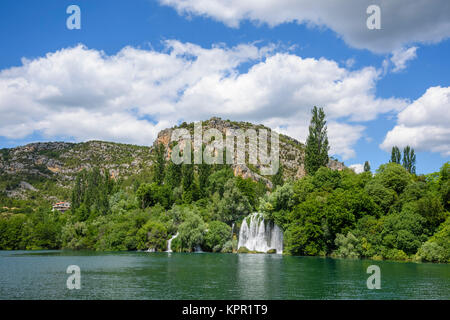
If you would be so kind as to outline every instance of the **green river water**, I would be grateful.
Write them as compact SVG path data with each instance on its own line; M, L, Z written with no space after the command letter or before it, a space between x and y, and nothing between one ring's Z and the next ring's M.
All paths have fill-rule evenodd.
M106 253L79 251L0 251L0 299L450 299L450 266L445 264L409 263L382 261L337 259L314 257L297 257L260 254L169 253L124 252L110 252ZM69 290L66 285L67 278L71 275L65 272L69 265L78 265L81 271L81 290ZM366 285L367 278L371 275L365 272L370 265L378 265L381 271L381 290L369 290Z

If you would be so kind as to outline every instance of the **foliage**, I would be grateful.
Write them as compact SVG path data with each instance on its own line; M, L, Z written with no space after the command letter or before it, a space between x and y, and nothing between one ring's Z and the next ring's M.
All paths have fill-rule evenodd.
M181 223L178 229L179 234L178 238L180 239L181 245L181 250L190 252L194 250L196 246L200 246L203 244L204 238L206 231L206 225L203 220L198 214L192 213L186 219L183 223Z
M349 169L338 171L319 165L302 179L284 182L280 171L278 177L272 177L274 188L270 191L264 183L236 176L229 165L176 165L165 160L166 150L158 146L152 154L152 165L125 179L112 179L107 170L94 169L80 171L75 178L72 189L57 188L55 181L37 176L6 176L0 173L0 249L12 250L57 249L65 248L109 251L114 250L144 250L152 248L163 252L167 247L167 240L178 232L179 236L172 241L172 251L192 252L198 246L207 251L218 252L237 252L237 238L232 236L230 226L233 222L239 227L241 220L254 210L262 212L265 219L274 222L284 230L284 253L296 255L330 255L335 257L407 260L415 259L436 262L449 262L450 242L449 204L450 190L450 162L445 163L439 172L425 175L414 175L414 152L405 150L407 166L400 165L395 150L395 161L380 166L373 176L366 161L366 172L358 174ZM22 200L9 197L10 192L18 187L22 181L27 181L37 188L53 193L62 199L72 199L72 209L64 213L51 211L50 200L37 202L32 199ZM326 139L324 115L316 108L316 124L312 128L323 128L315 135ZM2 160L11 158L9 152L2 151ZM30 195L38 198L39 194L30 191Z
M443 262L450 263L450 216L439 228L437 232L427 241L421 246L416 255L418 259L426 261L435 262Z
M231 227L224 223L219 221L212 221L208 226L208 230L204 238L205 249L214 252L218 252L223 250L227 241L231 241Z
M346 258L359 258L359 254L358 250L359 244L359 240L349 231L345 237L343 234L337 234L335 241L335 244L338 249L334 252L333 251L333 256L337 257Z
M147 183L140 186L136 192L136 196L141 207L142 208L150 207L154 206L158 203L167 209L172 203L172 193L170 187L166 185L159 185L155 182L153 183Z
M369 161L365 161L364 166L364 172L370 172L371 170L370 164Z
M218 213L221 221L223 222L230 223L248 215L251 211L251 205L247 197L242 193L237 184L235 179L229 179L225 186L225 191L222 198L219 203L218 208Z
M153 166L154 172L154 180L158 185L162 185L165 175L166 160L165 157L165 147L162 143L158 143L154 149L155 153L154 160L155 165Z
M390 162L400 164L401 162L401 153L398 147L393 145L391 153L391 158Z
M415 174L416 170L415 164L416 162L416 157L414 149L413 150L410 146L406 146L403 151L403 166L409 173L414 174Z
M405 188L412 180L410 175L401 165L394 163L389 163L380 166L375 176L375 180L379 181L384 187L394 190L398 194L402 193Z
M141 228L140 228L137 234L138 243L137 245L137 249L147 249L152 248L158 251L165 251L167 247L167 240L168 234L167 229L163 223L156 221L150 220Z
M272 176L272 183L274 187L275 189L275 187L283 185L284 181L283 176L284 168L282 164L280 162L278 171Z
M307 173L311 175L315 173L321 166L326 166L329 160L328 155L329 147L328 143L327 130L325 118L325 114L322 108L317 108L315 105L312 111L312 116L309 128L309 134L306 142L305 161L305 168Z

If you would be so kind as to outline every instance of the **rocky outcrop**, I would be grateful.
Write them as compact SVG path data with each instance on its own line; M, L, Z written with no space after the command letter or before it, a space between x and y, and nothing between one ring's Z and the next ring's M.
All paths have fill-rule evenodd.
M279 139L280 162L283 166L284 178L287 179L291 178L296 179L300 179L306 175L304 164L305 148L304 144L286 135L280 134ZM217 129L225 136L228 129L253 129L257 131L260 129L264 129L271 133L271 129L262 125L257 125L246 122L235 122L228 120L223 120L217 117L212 118L202 122L202 128L203 132L211 128ZM270 176L262 176L259 171L260 165L251 165L247 163L244 165L232 165L235 174L246 178L250 177L255 181L262 181L271 187ZM171 153L171 136L174 129L183 128L187 129L191 135L191 141L194 141L194 123L184 123L179 126L163 130L159 132L157 138L154 143L154 146L161 143L167 148L167 158L169 158ZM327 166L335 170L343 170L344 164L331 158ZM251 154L257 152L257 150L250 150Z
M115 179L122 178L141 173L152 165L152 147L139 146L99 141L90 141L83 143L49 142L34 143L14 148L0 150L0 177L5 176L13 177L15 184L7 190L7 194L13 197L26 198L26 194L38 191L34 181L50 180L56 183L60 188L70 188L78 172L95 167L108 170L111 177ZM285 179L291 178L299 179L305 176L304 160L305 146L300 142L287 136L279 134L279 153ZM217 129L225 136L228 129L252 129L257 130L264 129L270 132L271 128L246 122L235 122L215 117L202 122L203 131L212 128ZM232 167L235 175L263 182L270 188L272 188L271 177L262 175L260 170L262 164L233 164ZM167 147L167 159L170 159L171 147L171 136L174 129L179 128L185 128L190 132L192 141L194 140L194 123L184 123L179 126L162 130L158 135L153 145L161 143ZM342 170L346 167L342 163L331 158L327 166L335 170ZM250 153L255 154L258 150L250 150ZM54 195L45 195L49 199ZM39 190L40 194L45 190Z

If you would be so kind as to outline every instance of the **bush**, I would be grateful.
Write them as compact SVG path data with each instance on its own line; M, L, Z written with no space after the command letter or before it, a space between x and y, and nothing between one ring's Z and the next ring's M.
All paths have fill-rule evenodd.
M181 243L181 250L190 252L198 245L202 245L204 241L204 236L206 232L206 226L202 219L199 215L195 214L190 214L184 222L178 227L179 236Z
M231 227L224 223L219 221L214 221L209 223L208 230L205 235L204 239L205 249L209 251L217 252L221 251L227 241L231 240Z
M336 245L338 249L334 252L333 251L333 256L337 257L348 258L359 258L360 255L358 251L359 247L359 242L357 238L350 232L349 233L348 231L347 236L345 236L341 234L337 234L335 241L335 245Z
M168 233L166 227L162 223L155 221L148 221L137 233L138 244L137 249L147 249L152 248L158 251L165 251L167 248L167 243Z
M233 245L232 240L230 240L226 242L223 246L221 252L224 253L232 253L233 251Z
M248 199L240 190L236 184L234 179L229 179L225 186L225 191L222 198L219 203L218 212L222 222L230 222L238 220L240 217L247 216L251 211L251 207L250 203Z
M409 259L407 254L404 251L396 249L388 249L383 255L385 259L394 260L405 261Z
M416 257L422 260L433 262L443 262L450 263L450 218L447 218L445 222L440 226L438 230L428 241L424 243L418 251Z

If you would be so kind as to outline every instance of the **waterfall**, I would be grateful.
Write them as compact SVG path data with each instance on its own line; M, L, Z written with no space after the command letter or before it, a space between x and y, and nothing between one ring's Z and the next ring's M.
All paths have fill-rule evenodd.
M231 239L233 239L234 230L235 224L233 221L231 229Z
M283 234L281 228L272 221L265 221L261 213L253 213L244 219L242 222L239 234L238 251L240 247L244 247L251 251L254 251L266 253L270 250L275 250L277 254L281 254L283 250Z
M168 240L167 247L167 251L165 252L172 252L171 247L172 240L176 238L178 236L178 232Z

